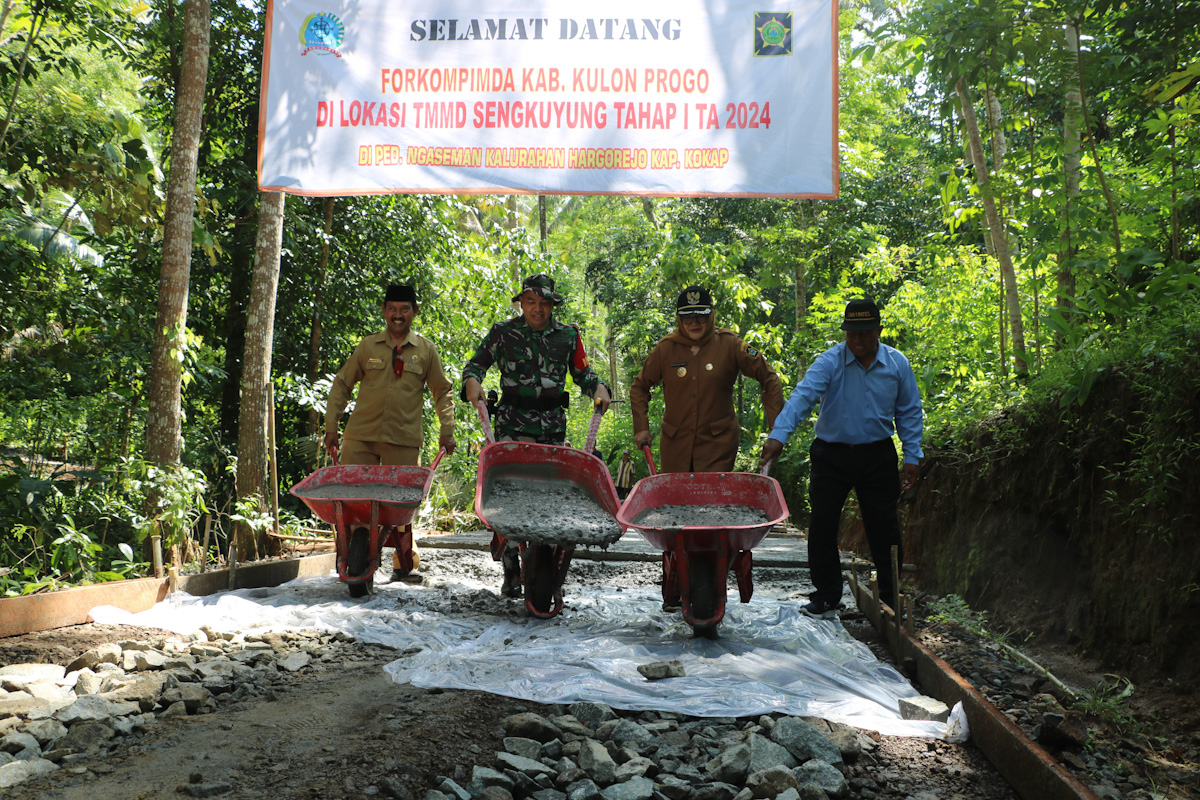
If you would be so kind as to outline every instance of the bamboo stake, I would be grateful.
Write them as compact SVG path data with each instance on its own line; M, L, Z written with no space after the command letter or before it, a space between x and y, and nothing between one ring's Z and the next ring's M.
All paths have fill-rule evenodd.
M206 572L207 564L207 549L209 544L212 520L211 514L205 514L205 524L200 562L200 573Z
M275 404L273 382L268 382L268 432L270 452L270 467L272 498L272 510L275 535L279 533L278 473L277 468L276 440L275 433Z
M899 555L899 549L896 544L891 547L891 562L893 597L886 599L898 616L900 612L899 598L900 594L900 587L899 576L900 572Z
M161 536L154 533L151 537L151 546L153 567L155 577L159 578L163 577L163 564L161 540Z

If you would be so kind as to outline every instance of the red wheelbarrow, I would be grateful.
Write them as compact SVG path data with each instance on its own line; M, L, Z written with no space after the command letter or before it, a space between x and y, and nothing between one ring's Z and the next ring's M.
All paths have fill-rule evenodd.
M492 441L491 428L485 412L480 408L480 415L489 443L480 451L475 498L475 512L484 525L494 532L491 546L493 559L499 561L510 537L517 541L521 558L521 573L527 611L532 617L549 618L559 614L563 606L562 588L576 544L554 540L553 530L528 541L520 541L519 526L505 526L499 516L488 519L498 481L506 480L531 486L541 485L550 488L567 485L586 494L589 506L598 505L616 535L601 539L579 539L581 543L606 545L621 535L615 519L620 504L607 465L590 453L600 414L594 415L587 451L564 446L513 441L498 442ZM540 513L552 527L557 508L529 509ZM573 516L570 506L561 508L565 531Z
M302 500L318 518L335 527L336 565L339 579L347 585L351 597L363 597L371 591L374 573L380 567L382 546L396 547L402 570L413 570L412 521L431 486L435 471L446 451L441 449L430 467L373 465L335 465L319 469L291 488L290 493Z
M753 593L752 548L762 541L771 527L785 520L789 513L778 481L763 474L743 473L657 473L649 447L643 447L651 475L637 482L616 515L620 525L637 531L652 545L663 551L663 577L662 592L665 604L681 601L683 618L693 629L695 635L716 638L717 627L724 617L727 596L726 575L731 568L736 576L741 603L749 602ZM743 506L762 511L767 521L750 525L657 527L636 523L636 519L647 511L665 506L730 506Z

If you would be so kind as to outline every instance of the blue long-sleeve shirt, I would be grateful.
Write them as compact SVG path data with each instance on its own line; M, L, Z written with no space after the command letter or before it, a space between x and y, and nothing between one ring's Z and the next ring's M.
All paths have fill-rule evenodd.
M913 371L906 356L882 342L869 369L864 369L843 341L823 352L806 372L802 381L793 391L775 423L769 437L784 443L802 420L821 402L814 435L823 441L850 444L866 444L899 434L906 464L918 464L922 456L923 417L921 400Z

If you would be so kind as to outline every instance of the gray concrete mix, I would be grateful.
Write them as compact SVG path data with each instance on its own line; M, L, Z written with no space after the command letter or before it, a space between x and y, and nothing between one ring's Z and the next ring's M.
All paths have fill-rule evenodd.
M607 546L621 537L622 529L613 517L584 486L567 480L540 480L514 476L498 478L490 483L483 502L482 513L495 532L509 539L540 544L558 544L576 546Z
M305 489L299 496L318 499L334 499L353 500L364 499L408 505L414 505L423 501L423 492L421 487L382 483L347 484L327 483Z
M770 520L763 510L750 506L730 504L731 505L668 505L646 509L633 520L633 524L645 527L676 529L688 526L699 526L709 528L747 527L766 525Z

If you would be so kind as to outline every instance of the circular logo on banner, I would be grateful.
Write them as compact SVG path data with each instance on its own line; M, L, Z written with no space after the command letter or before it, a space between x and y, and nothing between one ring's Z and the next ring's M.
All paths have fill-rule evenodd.
M787 27L777 19L772 19L760 28L762 39L765 44L769 46L781 46L785 41L788 31Z
M302 25L300 31L300 39L305 48L302 55L314 50L320 53L331 53L340 56L336 49L343 43L345 30L342 21L336 16L327 12L320 12L308 16Z

